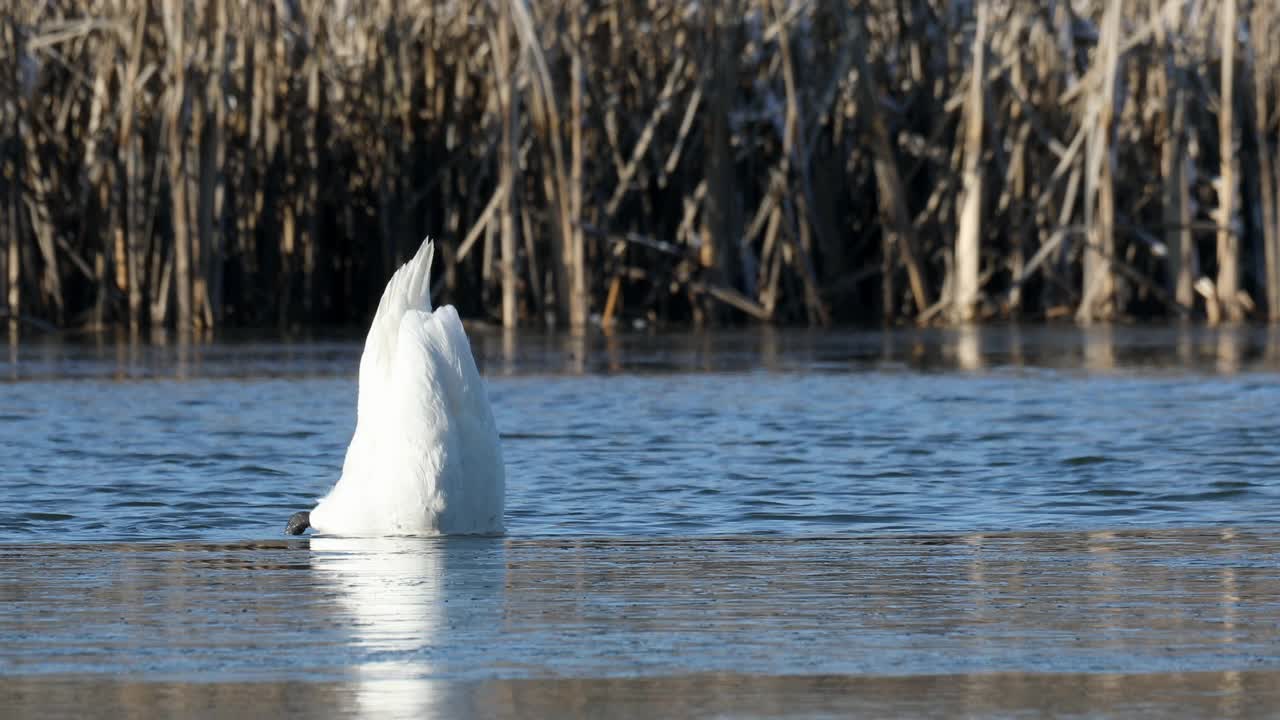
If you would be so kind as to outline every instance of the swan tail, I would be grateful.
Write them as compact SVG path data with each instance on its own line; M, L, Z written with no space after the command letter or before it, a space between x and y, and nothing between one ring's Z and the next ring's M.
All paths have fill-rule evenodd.
M376 399L388 391L388 379L392 360L395 356L398 330L404 316L412 310L431 314L430 289L430 270L434 253L434 242L427 237L413 258L398 269L387 284L372 322L361 361L358 412L362 416L366 409L376 408Z
M404 266L404 270L408 275L407 287L405 292L406 302L406 309L431 311L430 290L430 271L434 256L434 243L430 238L426 238L412 260Z
M388 283L381 299L377 315L382 316L385 312L397 328L400 318L407 310L416 310L431 311L430 294L430 271L434 254L434 244L431 238L426 238L412 259L399 268Z

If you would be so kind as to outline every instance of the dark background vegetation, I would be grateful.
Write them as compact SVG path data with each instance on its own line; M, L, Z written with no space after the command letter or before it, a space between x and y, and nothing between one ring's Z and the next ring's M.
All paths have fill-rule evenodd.
M212 0L197 3L142 0L0 0L0 313L36 326L194 328L363 323L389 275L428 234L438 239L435 297L472 318L519 324L954 322L1018 316L1090 322L1129 318L1280 319L1280 5L1270 0L796 0L654 1Z

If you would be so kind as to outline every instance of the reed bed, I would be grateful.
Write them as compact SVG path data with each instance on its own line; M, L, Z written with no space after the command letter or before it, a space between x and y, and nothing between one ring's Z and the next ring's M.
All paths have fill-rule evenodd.
M532 0L274 0L0 0L0 314L51 325L203 328L360 322L370 314L388 274L428 233L438 239L435 297L475 317L513 325L896 322L943 323L1021 316L1096 322L1138 317L1198 317L1213 322L1280 316L1280 5L1270 0L722 0L715 2Z

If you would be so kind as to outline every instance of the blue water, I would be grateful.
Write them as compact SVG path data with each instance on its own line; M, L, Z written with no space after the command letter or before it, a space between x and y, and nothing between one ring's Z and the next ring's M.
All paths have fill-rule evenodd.
M507 524L510 537L684 537L738 535L794 536L1276 524L1280 517L1280 392L1275 333L1248 329L1223 332L1151 329L1093 331L1001 328L980 331L813 334L768 332L582 339L472 333L503 440L508 479ZM278 538L290 513L307 508L336 481L354 422L359 341L237 342L153 345L45 341L9 345L0 364L0 542L85 541L227 541Z
M262 716L425 717L1272 717L1280 695L1280 449L1280 332L1261 328L1001 328L944 331L559 336L470 332L503 437L508 474L507 537L360 539L281 535L288 515L309 505L335 482L354 422L359 339L333 337L298 340L137 343L109 338L32 338L0 349L0 704L18 717Z

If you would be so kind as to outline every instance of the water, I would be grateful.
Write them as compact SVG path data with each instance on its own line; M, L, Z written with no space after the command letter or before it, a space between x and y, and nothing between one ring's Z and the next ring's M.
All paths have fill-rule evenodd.
M478 335L477 344L501 432L509 479L508 528L514 537L634 537L1056 530L1273 523L1280 519L1280 385L1265 357L1245 366L1257 336L1235 336L1239 370L1155 364L1147 345L1102 351L1069 330L1018 338L1022 359L1011 363L1009 330L989 330L991 351L978 344L974 370L955 372L956 335L895 336L889 348L874 334L826 338L797 335L708 337L625 338L630 347L565 348L553 339L531 338L505 359L499 338ZM354 423L358 343L164 348L23 347L0 375L16 379L2 387L0 489L10 500L0 511L0 542L264 539L278 537L286 518L326 492L336 479ZM1086 352L1111 357L1110 365L1089 372ZM1081 353L1077 361L1061 349L1075 336Z
M134 714L184 714L203 706L242 716L239 704L297 712L385 717L462 717L866 714L954 716L957 707L992 713L1050 709L1055 714L1136 708L1159 717L1247 717L1280 703L1277 538L1274 532L1160 531L819 539L309 539L243 543L104 543L0 548L0 637L4 638L0 701L20 714L43 715L60 702Z
M353 426L358 342L343 340L150 344L50 342L10 344L0 361L0 671L0 702L19 711L130 714L126 697L182 714L236 692L281 711L399 715L616 715L941 714L956 703L982 715L1032 712L1258 716L1279 700L1280 494L1280 334L1266 330L988 328L983 330L816 334L757 331L733 334L580 338L472 333L489 386L508 469L507 538L373 541L281 538L284 521L333 485Z

